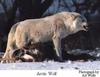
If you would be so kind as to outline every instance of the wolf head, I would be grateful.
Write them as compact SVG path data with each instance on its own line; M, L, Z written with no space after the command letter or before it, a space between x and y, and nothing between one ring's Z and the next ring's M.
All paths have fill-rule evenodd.
M80 15L76 16L76 17L73 22L72 26L74 26L74 32L76 32L82 30L87 31L88 30L88 26L87 21L85 17L81 15Z
M88 28L87 19L83 16L78 13L74 12L64 12L64 16L66 21L65 20L65 25L67 25L68 29L70 29L71 32L75 33L81 30L87 31Z

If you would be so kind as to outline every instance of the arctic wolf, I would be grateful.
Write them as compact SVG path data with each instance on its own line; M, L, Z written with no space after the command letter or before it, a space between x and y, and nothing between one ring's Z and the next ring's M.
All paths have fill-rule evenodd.
M62 13L53 14L55 15L44 17L46 18L34 19L29 19L19 22L12 26L12 27L9 33L8 37L8 41L6 51L3 57L5 60L7 57L7 60L0 61L3 63L4 62L12 62L10 61L12 57L13 50L18 49L26 48L30 45L33 45L37 43L41 42L41 43L49 41L53 41L53 42L58 60L60 61L64 60L62 59L61 44L61 39L64 38L69 35L77 32L81 30L86 30L87 26L87 22L86 18L78 13L72 12L60 12Z

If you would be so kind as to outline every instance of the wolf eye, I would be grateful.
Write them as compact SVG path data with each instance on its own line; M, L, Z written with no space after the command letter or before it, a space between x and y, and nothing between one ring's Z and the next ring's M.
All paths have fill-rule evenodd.
M82 22L85 22L84 18L83 20L82 18Z
M85 20L84 16L80 16L80 18L82 22L86 22L86 18Z

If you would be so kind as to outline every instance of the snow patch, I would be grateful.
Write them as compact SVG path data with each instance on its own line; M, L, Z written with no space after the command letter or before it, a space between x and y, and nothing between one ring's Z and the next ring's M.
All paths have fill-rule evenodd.
M0 70L65 70L69 69L74 70L72 69L78 70L76 69L85 70L100 70L100 61L96 61L90 62L92 61L84 62L79 62L75 61L77 62L73 61L74 62L70 61L67 61L63 63L51 61L48 62L46 61L42 62L32 62L28 63L30 62L20 63L14 63L4 64L0 64Z

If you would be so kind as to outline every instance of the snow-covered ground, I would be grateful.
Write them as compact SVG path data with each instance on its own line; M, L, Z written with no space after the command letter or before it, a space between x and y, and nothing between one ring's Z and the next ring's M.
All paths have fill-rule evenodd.
M88 61L90 60L83 62L85 61L79 60L81 61L74 61L68 60L65 62L56 62L51 60L42 62L28 62L16 63L0 64L0 70L56 70L63 69L61 70L71 69L72 70L74 69L78 70L76 69L85 70L98 70L99 69L100 71L100 58L96 60L94 61L95 60L91 61ZM79 49L73 50L67 53L71 54L70 53L75 55L85 53L95 57L100 57L100 48L96 48L95 50L83 50ZM2 52L3 53L0 52L1 55L5 54Z
M45 62L36 62L32 63L34 62L28 63L30 62L20 63L14 63L4 64L0 64L0 70L56 70L63 69L61 70L69 69L73 70L74 69L78 70L76 69L85 70L98 70L99 69L100 71L100 61L96 61L90 62L91 61L85 62L81 62L75 61L71 62L73 61L67 61L63 63L51 61L46 62L48 61L43 61Z

